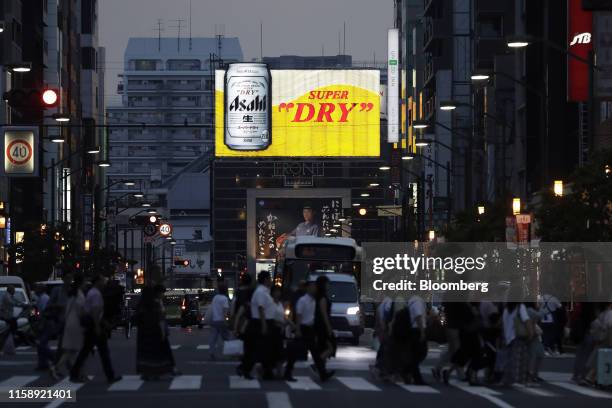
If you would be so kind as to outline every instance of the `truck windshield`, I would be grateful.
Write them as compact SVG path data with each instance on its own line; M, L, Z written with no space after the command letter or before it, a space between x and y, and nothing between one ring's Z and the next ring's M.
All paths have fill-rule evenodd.
M332 303L354 303L358 301L358 295L357 288L355 284L350 282L335 282L331 281L329 285L329 296Z

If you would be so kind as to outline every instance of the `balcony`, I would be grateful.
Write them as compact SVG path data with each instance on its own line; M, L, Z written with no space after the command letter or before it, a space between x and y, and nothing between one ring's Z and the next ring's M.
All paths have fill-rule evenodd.
M133 107L138 108L142 107L145 108L149 108L154 107L159 108L163 106L163 104L161 100L147 100L137 101L131 100L129 101L128 102L128 107Z
M166 83L165 88L165 89L169 90L186 91L198 91L202 90L202 83L198 81L199 82L187 83L176 83L170 82Z
M191 108L200 107L203 105L197 100L169 100L168 103L168 107L174 108L179 107L184 107Z

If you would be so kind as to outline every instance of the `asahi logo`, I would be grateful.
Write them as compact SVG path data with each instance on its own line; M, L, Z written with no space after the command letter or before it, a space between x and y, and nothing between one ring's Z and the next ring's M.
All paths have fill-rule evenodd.
M258 94L254 99L249 100L245 99L240 99L240 96L236 96L233 100L229 106L229 111L244 112L265 112L267 109L267 96L260 97Z
M583 32L585 33L580 33L575 35L572 40L570 44L570 46L572 46L578 44L589 44L591 41L591 33L587 32Z

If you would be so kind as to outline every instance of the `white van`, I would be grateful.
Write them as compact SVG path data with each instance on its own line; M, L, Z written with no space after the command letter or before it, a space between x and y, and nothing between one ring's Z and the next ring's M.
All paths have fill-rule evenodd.
M4 295L4 293L9 285L15 286L15 292L14 296L15 300L21 303L28 305L30 304L30 299L28 291L26 286L22 278L17 276L0 276L0 297ZM17 317L20 315L23 309L22 307L14 307L14 316Z
M360 297L357 283L355 278L351 275L340 273L316 273L309 276L309 281L313 282L321 275L326 276L329 280L329 288L328 293L331 303L331 316L330 320L335 336L340 339L341 338L349 339L352 344L358 345L360 336L364 331L359 302Z

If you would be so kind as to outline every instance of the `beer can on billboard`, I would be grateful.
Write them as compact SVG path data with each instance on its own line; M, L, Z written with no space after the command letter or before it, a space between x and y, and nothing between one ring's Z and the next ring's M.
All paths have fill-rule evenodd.
M246 150L255 151L267 149L271 143L271 77L270 72L266 64L256 63L234 63L229 65L225 75L225 129L224 142L227 147L233 150Z

